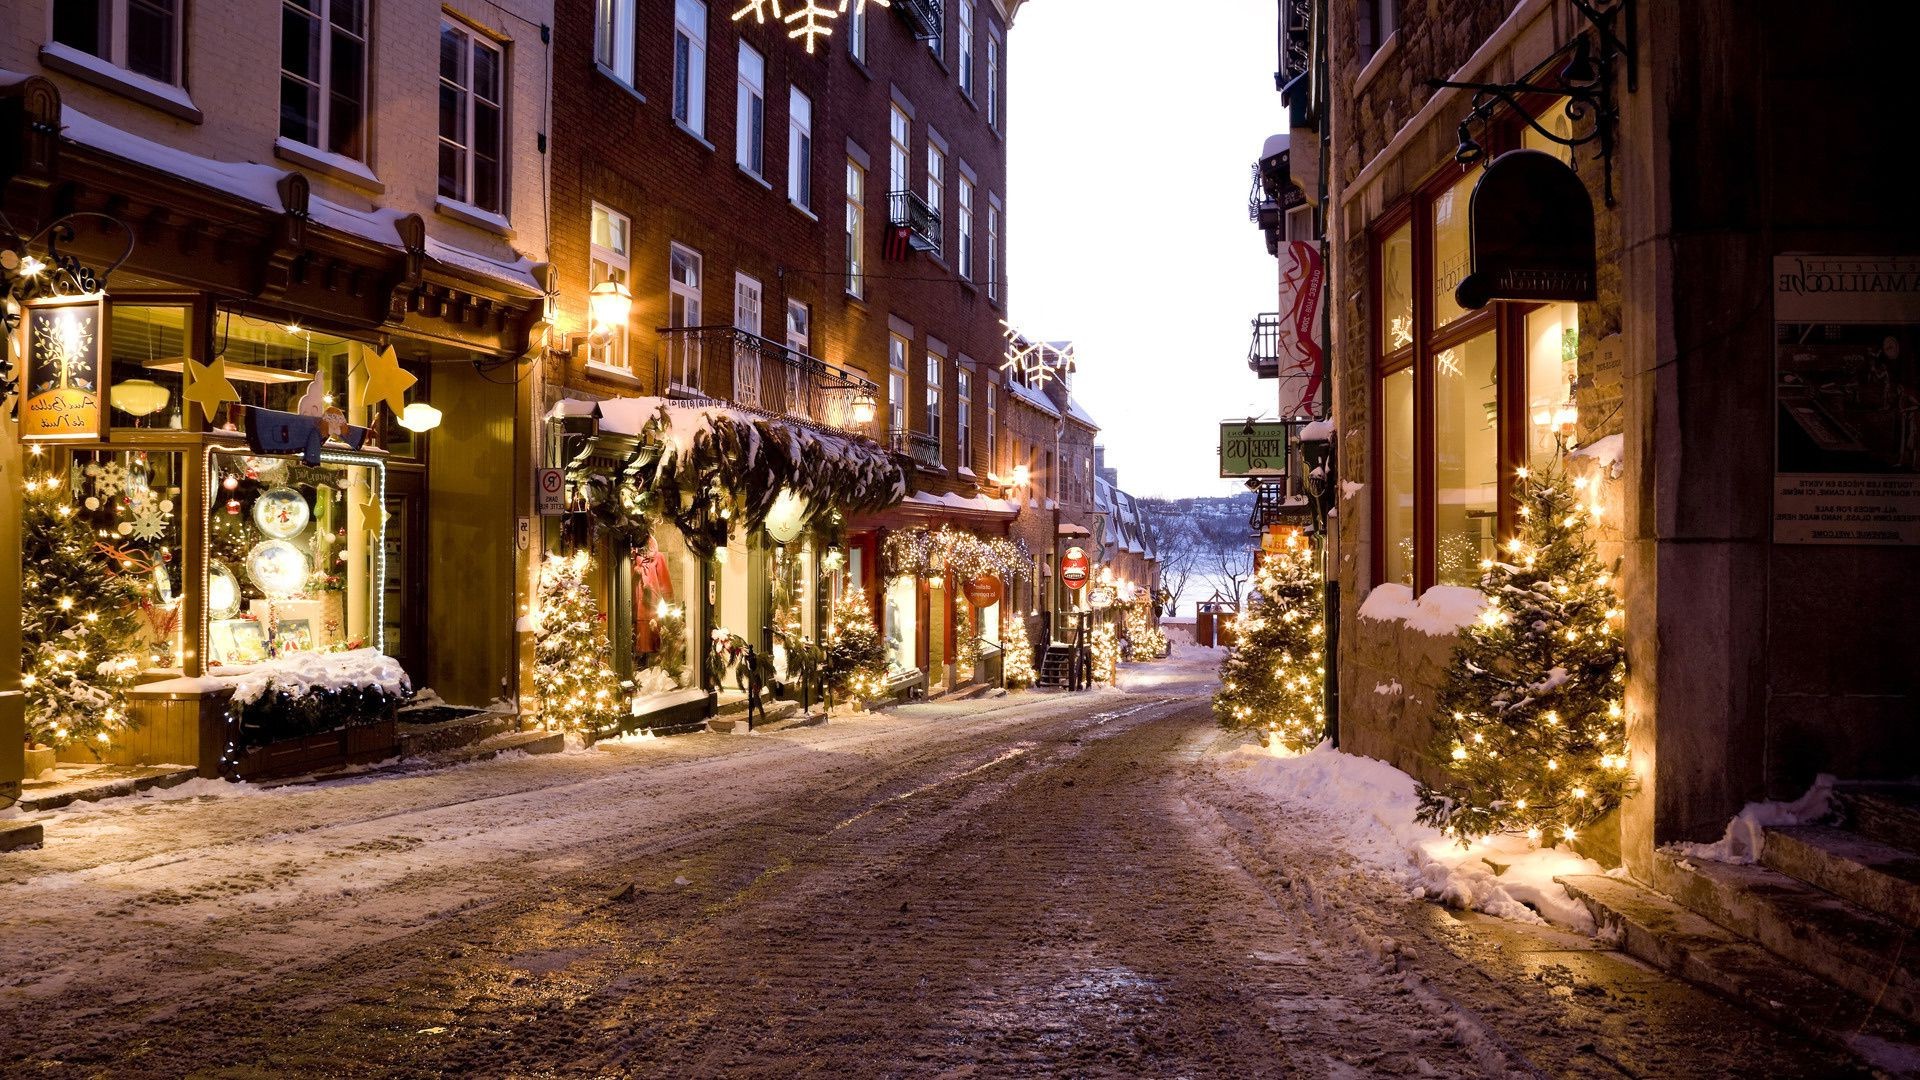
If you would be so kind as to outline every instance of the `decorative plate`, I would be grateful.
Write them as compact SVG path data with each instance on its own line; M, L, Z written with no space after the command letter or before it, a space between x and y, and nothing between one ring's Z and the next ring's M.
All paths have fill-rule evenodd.
M248 555L247 572L254 585L269 596L282 597L297 594L304 588L309 572L308 558L294 545L284 540L275 539L262 542L254 547Z
M231 570L222 561L214 560L208 564L207 604L209 617L216 619L230 619L238 613L240 606L240 590L237 580Z
M300 492L288 486L276 486L261 494L254 503L252 515L255 525L268 536L277 539L285 539L300 533L310 521L310 509Z

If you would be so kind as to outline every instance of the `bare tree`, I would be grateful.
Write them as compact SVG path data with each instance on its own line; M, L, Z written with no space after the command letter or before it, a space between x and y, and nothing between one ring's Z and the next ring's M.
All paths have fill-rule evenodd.
M1236 548L1215 548L1205 572L1206 578L1216 591L1234 602L1237 608L1243 601L1246 582L1251 578L1253 570L1252 550L1247 545Z
M1198 542L1198 533L1190 516L1169 512L1171 508L1164 503L1150 507L1144 517L1148 543L1159 561L1161 584L1167 595L1168 615L1176 615L1182 597L1192 582L1200 562L1201 546Z

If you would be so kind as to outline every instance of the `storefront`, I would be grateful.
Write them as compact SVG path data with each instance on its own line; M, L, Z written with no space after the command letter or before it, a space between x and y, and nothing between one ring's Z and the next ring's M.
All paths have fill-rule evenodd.
M990 533L990 527L970 530L945 524L913 524L922 506L967 504L976 513L1001 513L994 500L922 495L908 501L893 517L899 526L885 530L882 543L885 597L882 614L890 677L898 694L919 687L931 695L978 682L998 682L1007 645L1003 605L1034 562L1024 543Z

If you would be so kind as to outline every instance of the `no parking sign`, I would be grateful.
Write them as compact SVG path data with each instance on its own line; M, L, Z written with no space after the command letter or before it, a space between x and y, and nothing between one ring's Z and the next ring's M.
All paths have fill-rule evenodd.
M566 511L565 484L564 470L556 468L536 469L535 490L537 513L541 516L562 516Z

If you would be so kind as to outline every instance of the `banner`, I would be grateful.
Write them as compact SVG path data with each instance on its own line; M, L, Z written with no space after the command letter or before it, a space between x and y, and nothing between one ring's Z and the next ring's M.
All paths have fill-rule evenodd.
M1284 417L1321 417L1320 394L1325 374L1325 360L1322 316L1325 293L1325 264L1317 245L1306 241L1287 241L1278 250L1280 277L1279 293L1278 372L1280 383L1280 415Z
M1774 542L1789 544L1920 545L1920 257L1790 255L1776 257L1774 267L1776 426Z

